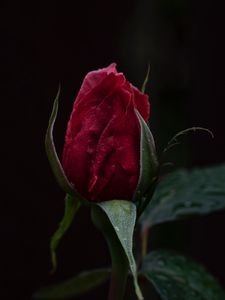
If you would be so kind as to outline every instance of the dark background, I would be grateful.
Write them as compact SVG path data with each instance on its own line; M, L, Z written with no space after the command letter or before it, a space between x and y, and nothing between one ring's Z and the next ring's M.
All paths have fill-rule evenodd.
M141 87L149 61L151 66L150 79L147 90L150 96L151 106L151 114L150 125L156 140L157 148L159 153L173 135L178 131L191 126L204 126L214 131L215 139L211 140L206 134L194 134L184 139L184 143L171 152L169 159L175 162L177 167L182 166L189 167L219 164L225 161L224 124L225 78L224 9L218 0L202 4L197 1L193 5L187 0L162 0L116 1L73 1L76 5L61 1L60 4L48 2L14 3L10 1L1 6L1 49L0 56L1 80L1 114L2 118L1 151L2 178L0 232L1 240L0 295L1 299L28 300L33 292L43 285L70 277L80 271L110 264L109 257L105 243L100 235L91 224L88 211L83 210L79 212L75 223L69 231L59 249L59 268L54 277L50 278L49 240L63 213L63 194L55 183L45 155L43 140L54 97L60 81L62 88L59 114L55 128L55 140L59 155L61 155L66 125L74 99L85 75L88 71L106 66L112 62L116 62L120 71L135 85ZM225 215L223 211L198 219L159 226L152 232L153 247L165 246L189 255L206 266L225 288ZM103 289L79 299L105 299L107 284Z

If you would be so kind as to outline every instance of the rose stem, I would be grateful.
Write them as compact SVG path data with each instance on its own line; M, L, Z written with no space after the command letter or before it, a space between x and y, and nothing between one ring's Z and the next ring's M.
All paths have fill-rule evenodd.
M123 300L126 285L128 270L128 261L123 249L121 249L122 247L117 239L107 239L107 242L109 246L111 256L112 264L112 270L110 283L110 287L109 291L108 300Z

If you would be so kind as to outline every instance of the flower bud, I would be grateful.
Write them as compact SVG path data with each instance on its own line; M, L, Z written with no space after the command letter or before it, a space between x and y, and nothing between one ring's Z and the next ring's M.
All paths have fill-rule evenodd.
M106 68L101 69L88 73L85 78L78 94L75 100L72 112L68 124L66 134L62 160L63 168L68 179L82 196L91 201L102 201L114 199L118 199L131 200L137 187L140 173L140 142L141 130L139 120L136 113L136 109L145 121L148 121L150 108L148 96L142 93L127 81L123 73L118 73L114 63Z

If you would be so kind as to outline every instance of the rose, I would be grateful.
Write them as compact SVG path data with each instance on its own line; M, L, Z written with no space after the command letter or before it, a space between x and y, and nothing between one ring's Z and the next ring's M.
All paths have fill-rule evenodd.
M131 199L137 185L140 171L140 125L135 110L137 109L146 122L149 116L149 105L148 96L142 93L127 81L122 73L118 73L116 69L116 63L104 68L88 73L85 78L75 101L67 128L63 153L62 162L63 168L68 179L79 193L87 199L93 201L100 201L116 199Z

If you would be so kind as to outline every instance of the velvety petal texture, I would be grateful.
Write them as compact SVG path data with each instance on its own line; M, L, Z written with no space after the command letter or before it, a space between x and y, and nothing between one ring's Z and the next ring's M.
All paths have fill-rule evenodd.
M90 72L87 74L76 98L67 128L63 153L62 163L65 172L70 182L74 185L75 189L87 199L91 201L102 201L114 199L125 199L130 200L132 197L137 185L140 171L140 127L139 122L135 113L135 108L139 111L143 118L147 121L149 117L149 109L150 109L148 96L142 93L128 82L122 73L118 73L116 69L116 64L112 63L109 67Z

